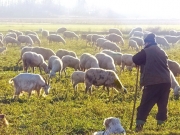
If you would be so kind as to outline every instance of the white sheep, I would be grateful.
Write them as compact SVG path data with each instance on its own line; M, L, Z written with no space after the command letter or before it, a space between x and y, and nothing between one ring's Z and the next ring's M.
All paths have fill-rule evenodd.
M43 68L45 72L45 73L49 73L48 67L46 62L44 60L43 56L40 54L38 54L34 52L25 52L22 56L23 64L23 68L25 72L27 72L30 65L31 68L32 66L33 72L34 74L34 67L39 67L40 72L41 74L41 68Z
M25 35L32 34L37 36L38 34L35 32L30 30L26 30L28 31L25 31Z
M99 65L99 67L104 69L111 70L115 71L116 73L116 69L113 58L110 56L104 53L99 53L95 54L96 59L97 58Z
M103 35L93 34L91 37L92 46L95 45L96 42L98 38L104 38L104 36Z
M80 83L84 83L85 73L86 72L80 71L74 71L71 76L71 81L73 85L74 91L75 93L78 89L78 86L76 86Z
M0 50L0 54L5 54L7 50L7 47L1 47Z
M172 45L176 44L180 39L180 36L173 36L167 35L163 37L169 42L167 43L172 43Z
M7 34L4 36L4 38L8 36L13 38L17 39L17 34L13 32L12 34L12 32Z
M48 69L51 70L50 73L49 77L51 78L56 75L56 72L59 72L59 78L60 78L63 67L63 63L61 59L59 57L55 56L51 56L48 61Z
M123 70L124 72L124 67L126 66L127 67L128 66L127 70L128 69L131 71L133 67L135 67L136 66L132 59L133 55L131 54L123 54L122 57L122 66L120 72L120 74Z
M67 31L67 28L61 27L62 28L58 28L57 31L58 35L60 33L66 32L64 31Z
M137 53L138 51L139 53L139 47L136 41L131 39L130 41L129 39L129 48L135 49Z
M66 42L63 37L62 37L59 35L53 34L49 34L51 35L47 36L47 40L50 42L48 43L57 42L57 43L62 42L65 46Z
M65 31L64 33L63 31L63 36L66 38L74 39L73 38L79 39L79 37L75 32L69 31Z
M144 33L140 31L134 31L133 36L142 38L144 35Z
M9 80L9 84L14 83L14 90L15 88L14 99L17 95L19 98L20 93L24 91L28 93L29 93L29 97L31 96L31 92L34 90L36 90L39 97L40 93L40 89L43 88L46 95L50 94L49 93L49 89L50 89L49 83L47 83L45 79L44 79L38 74L22 73L13 78Z
M102 38L98 38L96 41L96 46L95 51L97 48L101 48L104 42L107 41L108 41L108 39Z
M63 56L68 55L72 56L73 57L77 58L77 56L75 52L73 51L66 50L64 49L60 49L56 52L56 56L57 56L61 59Z
M108 94L109 96L109 89L110 87L115 88L116 91L116 88L119 92L122 88L126 94L127 92L127 91L125 87L124 87L119 79L119 78L115 72L111 70L107 70L99 68L92 68L88 69L85 73L85 84L86 88L85 89L85 94L86 92L87 94L88 90L91 95L92 91L91 89L92 85L99 86L103 86L107 88Z
M4 42L6 46L10 43L13 45L14 44L20 45L21 43L16 39L12 37L8 36L7 36L3 39L3 43Z
M179 96L180 88L180 86L178 82L172 72L173 71L170 71L171 83L171 88L172 88L174 92L174 96L177 97Z
M118 65L120 68L121 64L122 60L121 61L122 57L123 54L119 52L115 52L110 50L102 50L101 53L104 53L112 57L114 60L115 65Z
M112 42L116 42L114 43L119 44L120 43L122 45L126 44L125 43L123 38L121 38L123 37L119 35L114 33L109 34L106 38L107 39L111 41Z
M113 33L117 34L121 36L123 36L122 32L118 29L116 28L110 28L109 31L110 34Z
M168 41L163 37L155 35L157 36L155 37L157 44L158 44L163 47L167 49L171 48L170 47L170 43L169 45Z
M177 36L177 31L175 30L170 30L169 33L169 35L173 36Z
M168 65L170 70L171 70L174 75L174 76L178 76L180 73L180 64L175 61L168 59Z
M99 68L99 64L97 58L94 56L88 53L83 53L80 57L80 69L83 71L87 70L85 69L94 68Z
M26 35L19 35L18 37L18 41L21 43L26 43L26 45L31 45L31 47L34 43L30 36Z
M135 27L137 28L134 28L130 31L129 36L130 38L134 33L135 31L139 31L142 32L144 30L140 27Z
M139 48L143 48L144 44L144 40L142 38L136 37L133 37L129 38L129 40L133 40L136 41L139 47Z
M104 120L103 124L105 127L105 131L99 131L92 134L95 135L108 135L117 134L121 134L126 135L126 131L125 130L122 126L120 121L119 118L113 117L109 117L105 119Z
M66 77L66 68L69 67L73 68L76 70L74 71L80 70L80 60L77 58L73 57L69 55L66 55L62 57L63 67L62 71L64 71Z
M40 47L41 41L38 36L39 35L29 34L28 35L30 38L31 36L31 40L32 39L34 43L37 43Z
M41 34L43 38L47 38L48 35L49 37L49 31L47 30L43 30L42 29Z
M103 50L106 49L108 50L120 52L121 50L122 49L118 46L117 45L117 44L109 41L105 41L101 47L100 46L100 50L102 47Z

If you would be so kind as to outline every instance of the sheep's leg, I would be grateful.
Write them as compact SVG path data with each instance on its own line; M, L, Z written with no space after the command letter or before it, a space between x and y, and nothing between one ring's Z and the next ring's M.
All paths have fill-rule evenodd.
M125 64L123 62L120 70L120 75L122 71L124 71Z
M27 98L30 98L31 94L31 92L29 92L29 97Z
M86 85L85 92L86 95L87 93L91 88L92 85L87 83L84 85ZM90 93L91 93L91 92L90 91Z
M39 98L40 95L40 90L41 89L37 90L37 94Z
M14 94L13 99L16 99L16 96L18 100L20 93L18 89L15 89L15 93Z

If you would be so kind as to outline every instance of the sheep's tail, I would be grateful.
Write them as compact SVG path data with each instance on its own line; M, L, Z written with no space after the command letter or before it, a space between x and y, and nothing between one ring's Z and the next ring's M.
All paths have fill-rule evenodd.
M12 84L13 83L13 79L15 78L11 78L9 81L9 84Z

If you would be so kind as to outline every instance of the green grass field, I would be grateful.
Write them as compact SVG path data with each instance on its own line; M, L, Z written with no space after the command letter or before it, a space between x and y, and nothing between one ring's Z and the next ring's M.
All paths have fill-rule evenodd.
M127 133L127 135L135 135L134 129L135 127L135 116L134 119L133 130L129 130L132 113L136 80L136 70L135 68L131 74L127 71L123 72L120 76L119 71L119 67L117 67L118 71L118 75L121 81L128 90L128 94L118 93L112 90L108 97L107 91L102 90L102 87L98 88L94 87L92 96L83 92L85 88L83 84L79 84L78 91L75 95L71 82L70 77L74 70L69 68L67 69L68 77L65 77L64 72L60 81L56 82L55 78L51 80L50 84L51 86L50 94L45 97L41 96L38 98L36 93L29 98L27 94L20 96L19 100L14 100L12 99L14 92L13 86L8 83L9 79L14 77L23 71L22 68L22 63L16 66L16 63L20 57L20 47L15 45L16 46L9 45L6 54L0 54L0 112L5 114L10 124L8 128L0 127L0 134L5 135L68 135L90 135L96 131L104 130L103 122L104 118L111 117L117 117L121 119L121 122ZM153 134L158 135L179 135L180 133L179 123L180 119L180 101L173 98L173 91L171 91L168 106L168 119L163 127L157 128L155 118L157 110L156 105L152 110L145 125L142 133L137 133L140 135L149 135ZM25 31L26 30L32 30L37 31L41 28L53 31L62 26L74 31L106 31L112 27L117 27L121 29L125 32L128 32L133 26L93 25L48 25L20 24L18 25L0 25L0 29L4 34L9 29L13 29ZM41 46L50 48L56 52L59 49L65 49L75 51L79 57L82 53L87 52L93 54L100 52L89 45L86 47L86 41L80 39L78 40L66 40L67 44L66 45L53 43L49 45L46 39L44 39L40 36L42 42ZM180 63L180 57L179 53L180 47L179 43L172 48L166 51L170 59L175 60ZM156 27L160 27L162 30L177 29L177 31L180 27L176 26L143 26L144 29L148 29ZM128 40L125 38L125 46L122 47L122 53L128 53L135 54L135 50L128 50ZM142 92L138 89L136 108L138 106L140 101ZM39 69L34 72L39 73ZM45 76L44 72L42 76ZM178 82L179 78L177 78Z

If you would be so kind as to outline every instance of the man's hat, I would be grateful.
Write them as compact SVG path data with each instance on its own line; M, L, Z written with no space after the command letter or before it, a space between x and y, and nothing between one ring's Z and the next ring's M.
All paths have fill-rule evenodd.
M144 40L145 43L149 42L150 43L156 43L155 34L151 33L149 34L148 34Z

